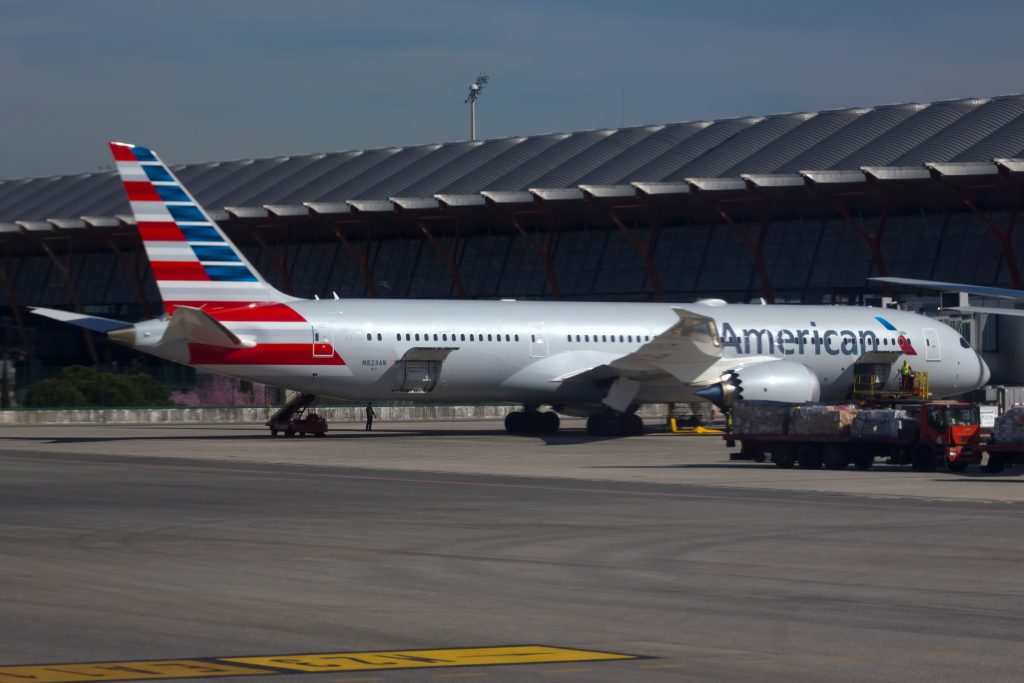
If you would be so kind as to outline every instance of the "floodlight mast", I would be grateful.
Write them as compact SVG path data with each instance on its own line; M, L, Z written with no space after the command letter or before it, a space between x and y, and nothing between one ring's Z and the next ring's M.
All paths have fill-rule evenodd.
M485 73L481 73L474 82L469 87L469 93L464 102L470 103L471 107L471 140L476 141L476 102L480 93L489 80L489 76Z

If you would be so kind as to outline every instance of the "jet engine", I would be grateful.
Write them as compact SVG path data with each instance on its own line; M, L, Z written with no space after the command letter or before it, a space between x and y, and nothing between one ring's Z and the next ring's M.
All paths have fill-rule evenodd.
M816 374L803 364L794 361L780 360L755 364L728 372L720 382L697 391L696 395L709 401L724 410L729 410L737 400L765 400L789 403L797 403L817 401L820 396L820 383Z

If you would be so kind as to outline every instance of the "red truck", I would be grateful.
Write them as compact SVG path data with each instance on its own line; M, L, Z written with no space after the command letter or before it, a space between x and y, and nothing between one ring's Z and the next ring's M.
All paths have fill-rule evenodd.
M738 420L737 428L724 436L729 447L741 441L741 452L734 458L764 462L769 455L778 468L791 468L796 463L802 468L844 469L851 463L858 469L869 469L877 458L886 458L890 464L911 465L915 471L929 472L941 468L954 472L962 472L971 464L981 464L982 448L980 441L980 410L975 404L947 401L895 404L884 409L904 417L893 430L876 436L869 433L851 434L850 428L836 429L834 433L809 435L793 433L786 426L771 433L743 433ZM879 409L866 412L877 413Z

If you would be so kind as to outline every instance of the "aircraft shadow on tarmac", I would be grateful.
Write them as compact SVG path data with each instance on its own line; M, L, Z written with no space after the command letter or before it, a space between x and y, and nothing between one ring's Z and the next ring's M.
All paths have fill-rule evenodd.
M249 434L228 434L138 435L64 437L50 437L0 436L0 441L31 441L56 444L119 442L150 440L189 442L202 441L222 441L226 442L249 441L315 442L327 445L341 440L348 441L354 440L429 437L509 437L505 430L436 429L395 430L381 429L369 432L354 428L350 430L334 430L323 438L295 436L291 438L282 436L272 437L263 429ZM542 441L549 446L560 446L605 441L620 440L616 437L594 437L581 430L577 432L564 431L556 435L517 435L513 438Z

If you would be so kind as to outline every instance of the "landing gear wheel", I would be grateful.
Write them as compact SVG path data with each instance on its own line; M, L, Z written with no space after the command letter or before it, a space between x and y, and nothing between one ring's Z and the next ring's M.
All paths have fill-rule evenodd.
M827 445L822 452L822 458L825 468L829 470L841 470L846 469L849 463L849 457L843 449L835 445Z
M278 430L273 428L269 430L272 437L276 437L278 433Z
M641 436L644 432L644 425L642 419L634 413L625 416L623 420L623 434L629 436Z
M624 432L624 418L614 413L599 413L589 417L587 421L587 430L590 435L595 436L621 436Z
M506 431L511 434L520 434L526 431L527 424L526 413L521 411L517 411L506 414L505 423Z
M285 436L288 437L293 437L297 434L296 433L293 427L290 426L286 428L285 432Z
M548 412L540 413L541 420L540 420L542 429L540 431L546 434L554 434L558 432L560 425L560 419L556 413L549 410Z
M937 468L935 451L929 446L923 444L916 447L912 453L911 462L913 471L922 472L934 472Z

